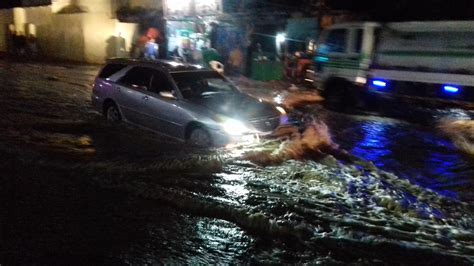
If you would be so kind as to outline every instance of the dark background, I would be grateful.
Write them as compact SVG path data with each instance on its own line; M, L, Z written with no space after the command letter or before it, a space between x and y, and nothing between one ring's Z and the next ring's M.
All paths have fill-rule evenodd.
M28 7L31 6L51 5L51 0L0 0L0 8L8 8L22 6Z
M335 10L348 10L363 16L365 20L388 21L427 20L467 20L474 19L474 0L326 0L326 3L329 8ZM308 14L316 10L310 6L311 0L224 0L224 5L228 11L232 11L243 7L253 9L264 9L272 11L291 12L295 12L299 11ZM10 8L16 6L34 6L47 5L51 4L51 0L0 0L0 8Z
M326 0L327 6L334 10L349 10L363 16L367 19L382 21L430 20L465 20L474 19L474 0ZM224 0L224 4L227 9L234 9L243 7L290 12L300 11L304 13L310 13L315 10L310 7L311 0ZM0 8L10 8L16 6L32 6L47 5L51 4L51 0L0 0Z
M348 10L363 16L366 20L389 21L426 20L465 20L474 19L474 0L326 0L326 5L333 10ZM277 10L290 12L299 11L307 14L316 11L311 7L310 3L315 1L306 0L224 0L226 6L248 6L246 7L268 10Z
M451 20L457 20L455 19L465 20L474 18L474 0L359 0L355 1L347 0L328 0L329 4L336 9L347 9L359 13L366 14L371 18L375 20L382 21L419 20L440 20L444 19Z

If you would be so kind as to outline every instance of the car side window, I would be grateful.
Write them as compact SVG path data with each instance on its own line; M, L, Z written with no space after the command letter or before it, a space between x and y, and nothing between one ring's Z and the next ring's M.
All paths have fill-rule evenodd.
M150 85L153 73L153 70L148 68L142 67L135 67L131 69L117 82L126 86L140 90L148 90L150 89Z
M169 91L167 92L173 91L173 88L169 79L167 75L164 73L160 71L154 70L151 85L150 91L159 94L160 92Z
M346 52L347 42L347 30L343 29L337 29L330 31L324 44L325 46L325 51L323 52L330 53L344 53Z
M108 64L103 68L98 76L99 78L106 79L110 77L121 70L125 68L126 66L125 64L111 63L109 64Z

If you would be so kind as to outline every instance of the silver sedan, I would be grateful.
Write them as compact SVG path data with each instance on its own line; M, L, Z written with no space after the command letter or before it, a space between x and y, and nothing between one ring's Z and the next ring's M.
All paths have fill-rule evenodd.
M200 66L183 64L170 61L144 61L128 59L115 59L109 61L99 74L95 80L92 96L92 102L94 107L105 115L108 120L115 123L123 121L149 129L195 145L204 147L219 146L224 146L229 144L254 141L260 135L266 135L272 132L282 123L286 122L286 114L283 108L260 101L241 92L224 76L213 70L205 69Z

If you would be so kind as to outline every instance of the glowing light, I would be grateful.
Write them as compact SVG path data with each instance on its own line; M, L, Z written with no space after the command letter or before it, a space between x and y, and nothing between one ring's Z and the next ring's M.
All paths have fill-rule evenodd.
M217 1L213 0L195 0L196 6L201 7L206 7L214 9L217 9Z
M328 62L329 60L329 58L327 57L322 56L318 56L317 58L316 56L316 61L319 62Z
M172 11L186 11L190 8L191 2L191 0L182 0L178 1L174 0L167 0L166 2L166 6Z
M182 63L173 61L168 62L169 64L170 65L174 67L182 66Z
M283 97L281 95L277 95L277 96L273 98L273 101L278 104L282 104L283 102Z
M282 115L286 115L287 114L284 108L280 106L277 106L276 108Z
M383 88L387 86L387 82L380 80L374 80L372 81L372 85L373 85L377 87Z
M227 144L225 147L226 150L231 150L237 147L237 144Z
M356 77L356 83L361 84L365 84L367 83L367 79L364 77Z
M215 0L195 0L197 4L206 5L215 4Z
M444 91L450 93L458 93L460 89L457 87L449 85L445 85L443 88Z
M233 119L226 119L222 124L223 129L229 134L232 135L241 135L244 133L249 131L249 129L240 121Z
M278 33L276 36L276 41L277 43L281 43L285 42L286 38L286 34L284 33Z

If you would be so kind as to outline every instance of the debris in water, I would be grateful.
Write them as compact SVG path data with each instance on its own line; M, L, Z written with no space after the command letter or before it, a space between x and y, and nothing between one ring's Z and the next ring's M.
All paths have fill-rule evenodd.
M457 148L462 151L470 155L474 155L474 120L445 120L440 123L438 127L443 133L449 137Z

